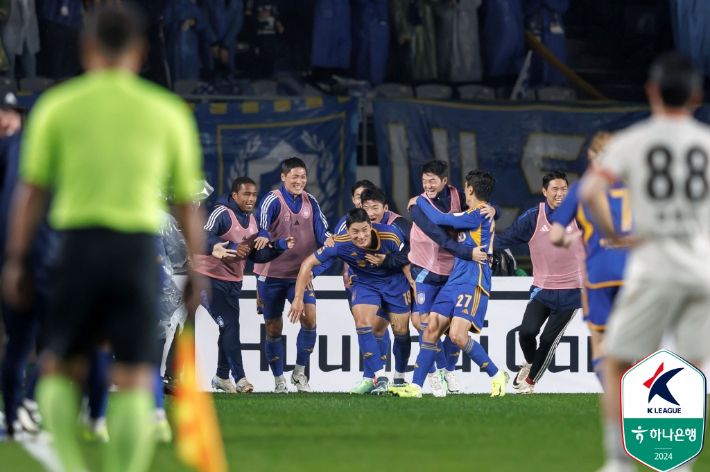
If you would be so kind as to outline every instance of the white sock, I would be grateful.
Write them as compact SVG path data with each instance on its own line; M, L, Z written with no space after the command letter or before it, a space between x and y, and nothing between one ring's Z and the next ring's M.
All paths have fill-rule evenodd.
M376 372L375 373L375 378L378 379L381 377L385 377L386 375L385 370L383 369L381 369Z
M451 370L445 369L445 373L455 373L455 370Z
M394 375L394 379L405 379L405 373L402 373L395 371Z
M503 374L502 375L502 370L499 369L497 373L498 374L496 374L492 377L490 378L495 379L500 378Z
M294 368L293 374L296 375L300 374L304 374L305 368L305 366L303 366L296 364Z
M286 380L285 377L282 375L278 376L275 376L275 383L277 386L280 382L284 382L285 384Z
M608 460L627 461L631 460L624 450L621 431L621 427L619 421L617 420L612 421L606 420L604 427L604 443L606 455Z

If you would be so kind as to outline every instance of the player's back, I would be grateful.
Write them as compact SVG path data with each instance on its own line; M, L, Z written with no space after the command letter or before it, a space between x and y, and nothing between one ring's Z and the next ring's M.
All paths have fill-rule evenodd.
M709 158L710 152L710 128L690 117L655 116L617 134L600 161L601 166L626 181L629 192L635 234L646 240L633 251L634 268L628 270L640 272L650 269L662 277L696 284L698 276L705 279L707 261L710 256L710 193L708 187L710 176Z
M488 262L480 263L456 258L452 272L450 277L448 283L453 284L476 284L488 292L490 291L491 281L491 269ZM481 206L466 211L467 214L475 213L480 216L478 226L474 228L460 230L458 234L458 242L473 249L480 246L486 248L487 253L492 254L492 250L495 228L495 222L480 214Z

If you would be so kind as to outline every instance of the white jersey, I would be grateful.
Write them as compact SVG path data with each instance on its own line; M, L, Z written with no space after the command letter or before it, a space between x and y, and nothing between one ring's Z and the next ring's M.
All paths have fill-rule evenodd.
M710 128L691 117L654 116L616 134L598 161L601 170L625 181L629 189L630 207L633 217L634 233L648 240L649 244L645 244L634 250L627 272L627 276L641 276L643 271L650 270L686 280L703 273L703 279L708 279L704 275L710 251Z

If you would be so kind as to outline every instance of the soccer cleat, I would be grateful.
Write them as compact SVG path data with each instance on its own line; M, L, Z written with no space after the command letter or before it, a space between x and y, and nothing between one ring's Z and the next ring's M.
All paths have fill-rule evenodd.
M607 460L602 468L596 472L636 472L636 468L631 460Z
M403 388L397 389L397 391L392 393L396 396L403 398L421 398L422 394L421 387L416 384L412 383L407 385Z
M351 394L356 394L358 395L371 393L374 388L375 388L374 383L372 379L362 379L348 392Z
M212 380L211 384L213 389L222 391L226 393L236 393L236 389L234 385L230 379L222 379L216 375Z
M445 369L438 369L437 372L438 373L440 382L444 391L448 393L448 385L446 379L445 373Z
M528 376L530 372L532 365L533 364L525 362L520 366L520 370L514 379L511 386L515 389L519 389L526 383L525 380Z
M163 387L165 395L175 396L178 388L178 381L166 375L163 380Z
M283 375L276 377L275 378L275 393L280 394L285 394L289 393L287 386L285 377Z
M298 392L304 392L309 393L313 391L308 383L308 378L302 373L297 374L293 373L291 378L291 382L296 388Z
M38 434L40 430L41 416L39 412L38 405L35 401L28 399L24 399L17 410L17 420L21 426L25 433L32 435Z
M85 441L92 442L105 443L109 442L109 435L105 416L97 419L86 418L84 422L83 434Z
M448 393L458 393L460 390L460 386L455 374L455 371L450 372L445 370L445 376L447 387Z
M446 397L446 390L441 383L439 372L435 372L427 375L432 391L433 397Z
M521 394L533 394L535 385L534 384L530 384L525 381L524 381L522 386L518 389L518 393Z
M389 382L387 376L378 377L375 387L369 394L376 395L383 395L388 393L388 388Z
M243 394L252 393L254 389L254 386L244 377L237 382L235 390L236 390L236 393L241 393Z
M157 443L161 443L166 444L172 442L173 437L171 427L167 419L166 415L165 410L161 408L162 409L156 409L155 414L155 438Z
M509 374L505 371L499 371L503 375L497 375L492 378L491 379L492 390L491 397L500 397L505 396L506 392L506 385L510 378Z

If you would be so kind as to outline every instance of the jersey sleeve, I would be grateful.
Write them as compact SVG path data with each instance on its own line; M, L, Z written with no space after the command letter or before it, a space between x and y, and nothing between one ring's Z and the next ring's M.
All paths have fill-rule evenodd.
M23 140L21 148L21 156L19 173L23 181L41 188L47 188L52 186L52 177L58 156L56 154L58 134L52 106L47 101L40 98L30 114L23 135Z
M536 226L539 212L537 206L527 211L508 227L500 233L495 235L493 246L494 250L501 250L525 244L529 242L534 234Z
M324 246L317 250L314 254L315 256L322 265L338 257L338 247L336 242L336 246L332 247L328 247Z
M343 216L335 228L335 234L338 235L342 235L346 233L347 231L346 220L346 218L347 217Z
M594 161L594 168L596 172L600 173L606 177L611 181L622 180L628 179L630 168L629 156L632 155L627 148L624 137L618 135L611 138L607 148L598 159Z
M410 263L408 259L408 255L410 251L410 243L411 223L402 217L399 217L393 222L391 226L399 231L403 239L398 251L388 254L385 258L383 265L386 268L393 268L402 267Z
M211 213L204 228L207 234L207 246L206 250L208 255L211 254L216 244L222 243L228 241L218 236L225 234L231 228L231 219L227 211L226 207L219 205Z
M278 196L272 192L268 192L262 199L257 210L257 221L259 228L259 237L264 237L270 240L270 236L268 230L272 222L278 215L280 211L280 204Z
M421 231L431 239L438 245L457 258L467 260L472 260L472 253L471 248L457 242L454 238L450 237L444 229L430 221L421 210L417 204L410 209L410 215Z
M317 242L322 245L328 237L332 236L332 233L328 231L328 224L327 220L325 216L322 212L320 207L316 199L310 194L307 195L311 201L313 207L314 215L314 230Z
M202 156L197 125L194 116L186 105L181 102L178 106L179 111L176 115L176 120L171 138L170 149L172 160L170 183L173 197L177 203L191 203L198 190L198 182L202 175Z
M578 194L579 184L579 180L571 186L565 198L560 206L550 215L547 216L550 223L558 223L564 226L568 225L575 217L577 213L579 202Z
M442 213L436 209L423 197L418 197L417 203L426 216L434 223L441 226L450 226L456 229L466 229L477 228L481 222L481 217L478 211L467 211L462 213L448 214Z

